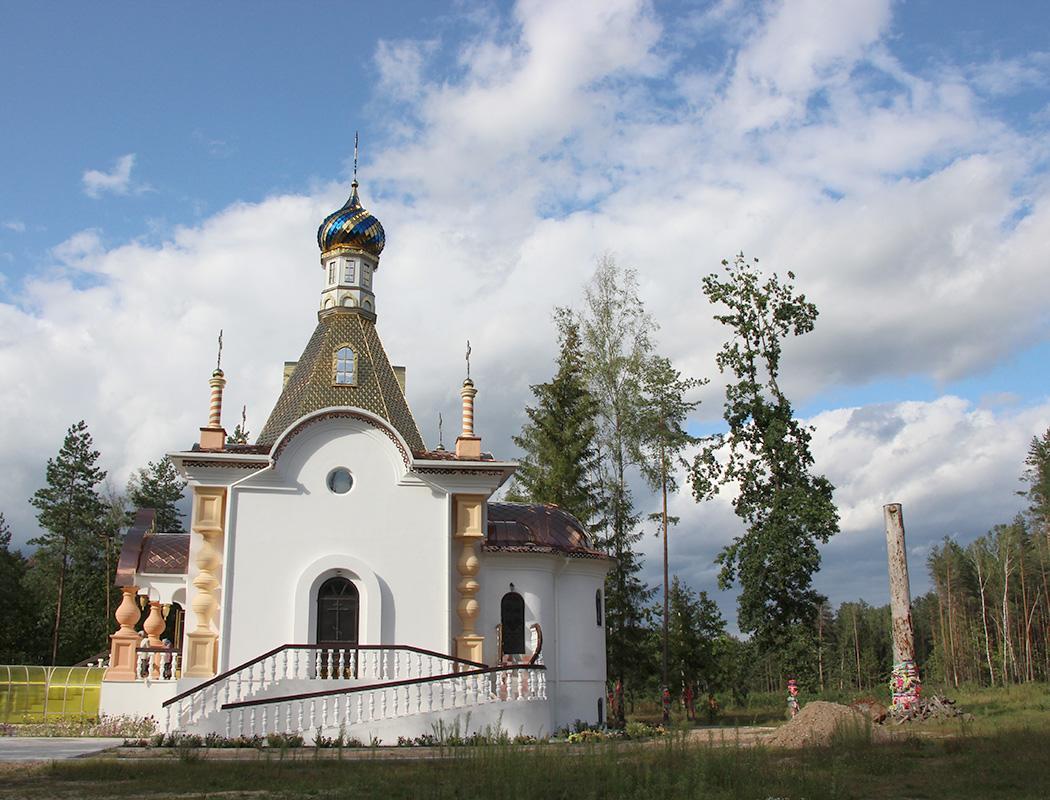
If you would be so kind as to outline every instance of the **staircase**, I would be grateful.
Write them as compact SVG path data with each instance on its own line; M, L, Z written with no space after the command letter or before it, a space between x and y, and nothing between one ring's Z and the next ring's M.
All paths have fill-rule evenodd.
M316 735L352 737L367 741L395 742L399 736L419 736L442 724L451 724L457 717L468 720L479 730L483 725L500 726L512 733L550 734L545 667L541 663L491 667L408 645L364 645L351 648L327 648L314 645L283 645L175 696L165 703L165 730L235 737L299 732L310 743Z

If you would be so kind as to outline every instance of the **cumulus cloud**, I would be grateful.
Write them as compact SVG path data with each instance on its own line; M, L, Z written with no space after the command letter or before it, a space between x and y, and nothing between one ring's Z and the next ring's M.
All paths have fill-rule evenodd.
M92 198L98 198L104 194L108 193L120 195L127 195L134 187L130 176L136 160L136 155L132 153L121 156L115 161L113 169L108 172L92 169L85 171L82 177L83 188L86 195Z
M577 303L596 256L608 250L640 272L641 298L660 324L659 347L690 375L713 375L713 355L724 336L700 294L699 277L741 248L782 272L790 267L821 311L816 332L787 345L784 384L798 405L834 388L916 376L942 381L973 374L1047 335L1050 289L1042 260L1050 242L1050 187L1041 171L1041 133L1016 131L979 102L978 67L910 72L893 56L891 3L783 3L761 8L726 2L691 25L719 45L706 61L690 58L685 23L644 2L621 0L570 4L529 0L455 41L442 41L457 68L452 72L429 69L437 46L431 39L380 43L374 57L381 90L372 101L375 121L387 130L365 172L362 200L384 223L389 241L376 280L380 332L393 361L408 366L408 396L427 441L434 443L438 413L456 418L464 339L473 343L478 425L487 449L510 455L531 384L549 378L554 349L551 306ZM205 417L215 334L225 328L228 410L247 404L250 429L258 433L279 391L282 361L298 357L312 330L321 277L313 235L317 222L345 199L346 188L332 184L306 195L288 194L235 205L156 243L109 243L100 231L84 231L52 249L53 269L41 269L0 310L0 369L19 378L2 384L0 505L23 539L34 527L26 502L70 422L86 417L116 481L161 452L190 445ZM819 466L838 484L845 532L827 549L822 587L834 596L879 589L881 502L902 501L915 547L947 533L972 536L1014 509L1014 482L1028 436L1047 423L1045 405L974 406L950 396L934 402L831 410L814 419ZM676 567L702 588L713 587L712 555L738 530L726 498L700 506L677 498ZM85 173L85 192L131 192L134 155L127 155L109 172ZM698 422L709 425L720 411L717 380L708 388Z
M882 505L895 501L903 504L913 595L930 590L925 561L930 548L947 536L967 542L987 532L994 524L1008 521L1024 504L1017 494L1024 455L1032 438L1050 428L1050 398L1029 407L990 410L950 395L926 402L909 401L830 410L807 420L815 429L813 444L816 471L825 473L836 487L835 499L840 512L841 531L823 549L824 567L815 580L817 587L835 603L860 597L874 603L888 602L888 587ZM731 508L732 491L698 506L686 488L674 498L670 509L683 520L672 537L671 558L701 587L711 590L716 584L716 569L711 563L720 549L743 531ZM646 539L650 580L657 582L658 542ZM732 612L733 596L722 595L725 611Z

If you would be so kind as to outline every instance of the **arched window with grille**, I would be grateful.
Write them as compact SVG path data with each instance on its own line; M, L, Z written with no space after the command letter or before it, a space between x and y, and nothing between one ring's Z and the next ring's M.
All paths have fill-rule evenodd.
M333 382L337 385L352 385L356 384L356 354L349 346L342 346L335 353L333 361Z
M525 606L523 596L513 591L504 595L501 602L501 616L503 647L503 654L508 655L524 655L526 651L525 646Z

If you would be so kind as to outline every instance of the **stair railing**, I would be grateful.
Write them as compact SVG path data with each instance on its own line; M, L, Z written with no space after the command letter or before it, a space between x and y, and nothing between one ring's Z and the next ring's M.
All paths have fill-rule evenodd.
M387 683L404 679L420 679L453 672L456 668L470 670L485 668L484 664L408 645L373 645L337 646L310 644L286 644L273 649L207 680L165 701L165 730L186 729L227 704L246 700L284 680L370 680L376 683Z

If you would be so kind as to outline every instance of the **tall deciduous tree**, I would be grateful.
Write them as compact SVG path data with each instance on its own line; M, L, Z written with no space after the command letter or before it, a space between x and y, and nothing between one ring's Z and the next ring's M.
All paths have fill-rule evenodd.
M715 358L721 372L731 374L723 410L729 433L709 437L694 462L691 476L696 499L709 498L728 482L739 486L733 507L747 529L719 554L720 584L724 589L739 581L741 592L738 605L740 630L754 634L763 647L774 647L786 641L793 625L815 630L815 613L822 598L812 587L812 576L821 563L818 546L838 531L838 513L833 501L833 486L824 476L812 474L811 430L794 418L793 408L778 384L783 339L811 332L818 313L816 306L794 290L792 272L785 283L776 276L764 277L755 260L749 263L741 253L730 263L723 260L724 273L705 276L702 289L710 302L728 307L728 312L714 317L730 329L730 337Z
M525 408L528 420L513 441L525 453L516 474L516 484L508 499L555 504L572 514L587 527L598 517L600 502L597 479L596 403L587 387L579 325L567 310L559 309L555 316L560 346L556 373L551 381L531 386L536 405Z
M29 542L40 547L36 558L51 555L57 563L57 585L55 589L55 610L51 640L51 664L57 663L62 623L63 606L71 555L89 540L97 540L101 531L104 507L96 489L106 473L95 465L100 453L93 449L92 438L83 419L69 428L60 451L55 458L49 459L46 469L46 485L35 493L29 502L38 510L38 519L45 533Z
M155 526L158 531L169 532L183 532L182 513L177 507L177 503L181 500L186 484L179 475L173 464L165 457L156 462L148 462L147 466L134 472L128 481L127 490L128 501L133 509L142 508L156 508Z
M601 544L617 561L607 578L605 599L608 660L611 677L624 682L625 688L630 681L640 684L644 677L634 669L646 638L647 603L653 591L640 580L641 559L635 548L642 535L629 484L629 472L643 464L644 406L643 382L653 351L651 337L655 327L640 299L636 275L631 269L621 269L611 256L600 258L595 273L585 288L585 305L581 318L585 370L590 391L597 404L598 475L603 511Z

